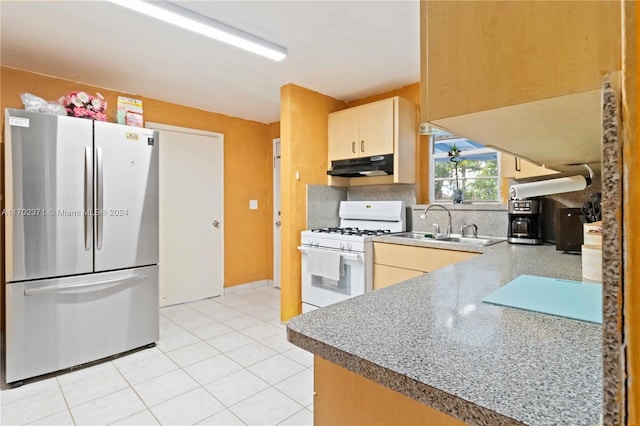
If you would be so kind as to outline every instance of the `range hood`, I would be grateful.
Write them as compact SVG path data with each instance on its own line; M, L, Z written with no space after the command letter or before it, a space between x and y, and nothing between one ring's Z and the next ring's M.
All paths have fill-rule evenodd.
M383 155L369 157L365 157L343 160L336 160L331 162L331 169L326 172L329 176L349 177L382 176L387 175L392 175L394 171L393 165L394 161L393 154Z

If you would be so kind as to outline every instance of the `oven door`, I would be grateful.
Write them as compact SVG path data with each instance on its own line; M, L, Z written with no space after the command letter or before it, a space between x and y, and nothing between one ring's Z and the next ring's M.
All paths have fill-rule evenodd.
M309 252L316 250L331 250L326 248L319 248L302 246L298 248L302 254L302 302L311 305L318 307L322 307L345 300L352 297L365 293L366 285L366 270L365 253L359 252L341 252L341 265L340 280L336 282L329 281L323 277L310 274L308 266L309 258Z

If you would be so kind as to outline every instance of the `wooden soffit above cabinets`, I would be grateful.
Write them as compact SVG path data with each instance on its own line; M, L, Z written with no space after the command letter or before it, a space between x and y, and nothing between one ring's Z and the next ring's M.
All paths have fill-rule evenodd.
M599 167L601 159L601 90L604 74L621 70L621 3L612 1L540 2L511 2L486 0L481 2L443 1L421 2L421 101L422 121L457 135L474 140L550 168L563 170L567 164L585 163Z
M601 90L594 90L573 95L562 96L553 98L431 121L437 127L452 133L461 135L496 149L553 169L562 170L569 164L584 163L589 164L595 168L599 168L601 157L601 116L600 106Z

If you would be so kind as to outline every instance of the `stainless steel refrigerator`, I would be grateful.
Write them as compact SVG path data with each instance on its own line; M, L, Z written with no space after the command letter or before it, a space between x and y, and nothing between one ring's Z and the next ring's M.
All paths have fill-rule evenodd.
M7 109L5 113L5 234L6 382L10 383L89 362L153 343L159 339L158 252L158 135L156 131L111 123Z

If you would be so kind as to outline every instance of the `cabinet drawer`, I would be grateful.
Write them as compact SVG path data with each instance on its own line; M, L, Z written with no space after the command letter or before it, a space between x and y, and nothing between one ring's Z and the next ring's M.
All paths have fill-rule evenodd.
M399 268L391 266L376 264L374 264L373 287L374 290L380 289L424 274L424 272L415 270Z
M378 264L426 272L429 272L454 263L476 256L476 253L420 247L382 243L374 243L374 264Z

